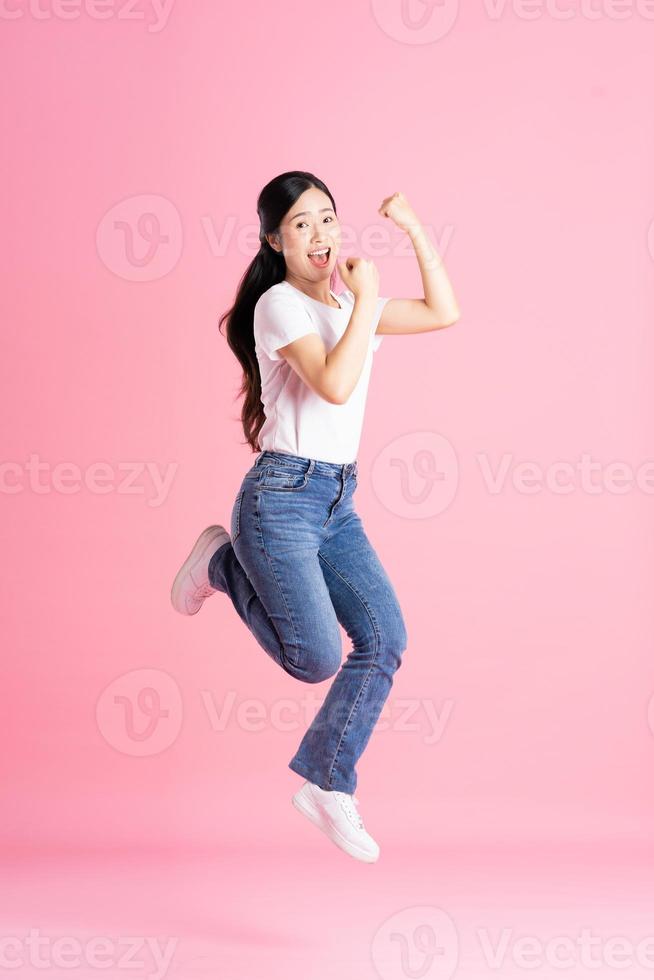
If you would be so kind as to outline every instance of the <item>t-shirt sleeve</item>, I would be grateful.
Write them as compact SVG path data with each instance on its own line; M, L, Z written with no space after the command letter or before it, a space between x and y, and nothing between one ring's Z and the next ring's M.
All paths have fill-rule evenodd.
M372 350L376 351L379 347L385 335L374 333L376 330L384 308L390 297L378 297L377 302L375 315L374 319Z
M384 335L375 333L384 308L386 304L391 297L378 297L371 327L372 341L372 350L376 351L379 347L383 339ZM347 289L345 291L352 306L355 300L354 295L351 290Z
M321 335L302 301L280 293L265 293L255 305L254 320L255 341L263 352L272 360L283 359L278 349L308 334Z

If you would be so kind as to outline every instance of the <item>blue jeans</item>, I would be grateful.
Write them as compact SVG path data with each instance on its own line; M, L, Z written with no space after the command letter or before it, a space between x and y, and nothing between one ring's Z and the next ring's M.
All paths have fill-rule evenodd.
M357 484L357 462L338 464L274 451L262 451L244 477L231 513L231 539L210 558L209 577L212 585L230 596L237 612L262 647L288 674L304 682L317 683L336 675L324 701L289 764L289 768L324 789L354 793L357 784L356 763L365 748L384 705L407 643L406 628L396 593L356 514L353 497ZM352 650L341 666L342 645L339 622L352 642Z

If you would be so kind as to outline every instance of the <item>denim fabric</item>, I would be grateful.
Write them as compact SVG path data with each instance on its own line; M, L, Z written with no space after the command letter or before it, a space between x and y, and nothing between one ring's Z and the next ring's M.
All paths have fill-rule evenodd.
M289 675L312 684L336 675L324 701L289 764L291 769L324 789L354 793L357 783L356 763L365 749L388 695L407 643L406 627L394 588L365 532L352 500L357 484L357 462L338 464L279 452L262 451L244 477L231 513L231 542L222 545L212 558L208 569L211 584L229 595L236 610L262 647ZM339 622L352 642L352 649L342 664L342 643Z

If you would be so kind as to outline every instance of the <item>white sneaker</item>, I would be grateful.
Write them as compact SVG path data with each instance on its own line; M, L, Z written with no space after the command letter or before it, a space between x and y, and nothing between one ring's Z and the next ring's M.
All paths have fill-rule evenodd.
M310 781L306 781L291 799L295 807L317 826L339 847L351 856L365 862L373 862L378 859L380 851L379 846L365 829L363 822L356 805L359 801L355 796L339 791L326 791Z
M171 588L171 601L174 608L183 615L193 615L198 612L206 598L218 591L209 583L208 570L209 562L215 551L232 538L222 525L214 525L208 527L201 533L189 555L177 574Z

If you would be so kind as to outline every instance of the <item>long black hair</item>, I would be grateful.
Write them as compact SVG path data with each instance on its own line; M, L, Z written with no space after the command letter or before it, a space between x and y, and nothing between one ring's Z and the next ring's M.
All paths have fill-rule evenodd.
M336 208L335 200L324 182L311 173L303 171L288 171L277 176L267 183L260 192L257 201L257 210L260 221L260 248L239 282L233 305L220 316L218 327L220 332L223 321L227 320L226 338L230 348L238 359L243 369L242 383L236 397L245 396L241 412L241 420L246 439L254 452L260 452L258 436L265 419L261 397L261 379L256 356L253 325L255 305L262 294L272 286L284 280L286 272L286 264L283 254L272 248L265 236L279 231L281 221L298 198L309 188L316 187L329 197L335 214ZM335 269L331 284L333 289L335 279Z

